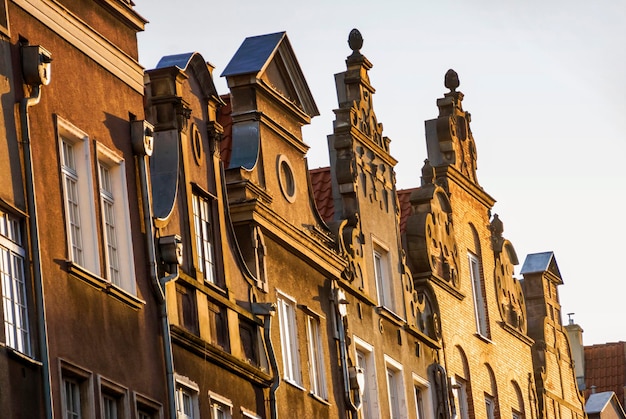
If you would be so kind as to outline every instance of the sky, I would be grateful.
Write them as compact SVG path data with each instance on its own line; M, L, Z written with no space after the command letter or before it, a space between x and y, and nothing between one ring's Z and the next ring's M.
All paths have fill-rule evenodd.
M285 30L321 114L303 129L304 141L311 147L307 155L310 169L329 165L326 136L332 133L333 110L338 107L333 74L345 71L345 59L351 52L346 41L351 28L358 28L365 40L361 51L373 64L369 79L376 90L373 102L378 121L383 123L383 134L391 139L391 153L400 161L396 167L398 189L419 186L421 170L426 155L424 121L437 117L436 100L448 90L443 86L444 75L450 67L459 73L464 109L472 114L471 126L478 153L478 182L497 201L493 210L504 223L504 237L513 243L520 262L515 271L517 277L527 254L553 250L564 282L559 289L564 323L569 312L584 331L584 345L626 341L626 330L620 323L626 316L626 306L622 292L626 289L626 273L618 262L626 256L626 175L621 158L626 157L626 2L619 0L563 0L489 1L485 0L391 1L317 0L303 3L286 0L249 1L135 0L135 10L150 22L139 36L139 61L147 70L155 67L161 56L196 51L215 67L214 76L219 94L229 93L224 79L219 76L245 38Z

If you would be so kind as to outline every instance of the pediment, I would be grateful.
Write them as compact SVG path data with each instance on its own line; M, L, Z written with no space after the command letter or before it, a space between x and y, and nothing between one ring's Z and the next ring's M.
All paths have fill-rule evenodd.
M176 67L188 76L192 76L196 78L202 90L202 93L205 98L212 98L221 102L211 74L210 66L198 52L185 53L167 56L162 57L156 68L159 69L169 67Z
M276 33L246 38L233 57L221 75L229 80L229 84L238 76L253 75L256 83L263 82L311 117L320 115L296 57L285 32Z

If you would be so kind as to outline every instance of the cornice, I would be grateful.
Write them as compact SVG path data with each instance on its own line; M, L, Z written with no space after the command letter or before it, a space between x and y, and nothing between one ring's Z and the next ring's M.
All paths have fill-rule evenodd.
M134 90L142 94L144 91L143 68L139 63L93 29L57 2L53 0L12 0L15 4L23 9L66 41L100 65L105 69L125 83Z
M279 242L285 247L294 251L294 253L322 269L334 277L339 278L345 267L346 262L335 252L325 246L305 230L298 229L262 202L258 201L250 201L243 203L235 203L230 205L230 212L234 225L253 222L263 228L268 236Z

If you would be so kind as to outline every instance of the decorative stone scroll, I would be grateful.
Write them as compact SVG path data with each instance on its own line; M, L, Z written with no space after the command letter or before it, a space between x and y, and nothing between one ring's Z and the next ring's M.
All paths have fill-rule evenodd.
M414 274L430 273L457 289L460 287L458 272L459 261L458 250L454 236L451 207L446 193L441 186L426 185L412 193L411 197L412 213L407 220L406 233L409 260Z
M359 213L355 214L342 221L339 226L337 235L338 241L339 253L348 260L348 265L343 273L343 277L350 282L362 287L364 286L364 280L361 267L363 263L363 259L364 253L363 248L364 240L360 224Z
M520 282L513 277L514 265L518 265L518 260L514 249L511 243L502 237L503 225L496 213L490 225L492 235L491 239L495 257L495 270L494 274L495 282L495 287L497 295L499 312L504 323L521 333L526 334L527 328L527 318L525 301L524 296Z

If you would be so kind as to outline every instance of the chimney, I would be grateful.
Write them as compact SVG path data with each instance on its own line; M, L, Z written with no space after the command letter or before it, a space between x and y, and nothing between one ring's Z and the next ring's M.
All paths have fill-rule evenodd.
M584 350L582 334L583 334L583 329L578 325L574 323L573 316L576 313L568 313L568 323L565 327L570 343L574 365L574 369L577 381L579 391L585 391L584 360Z

